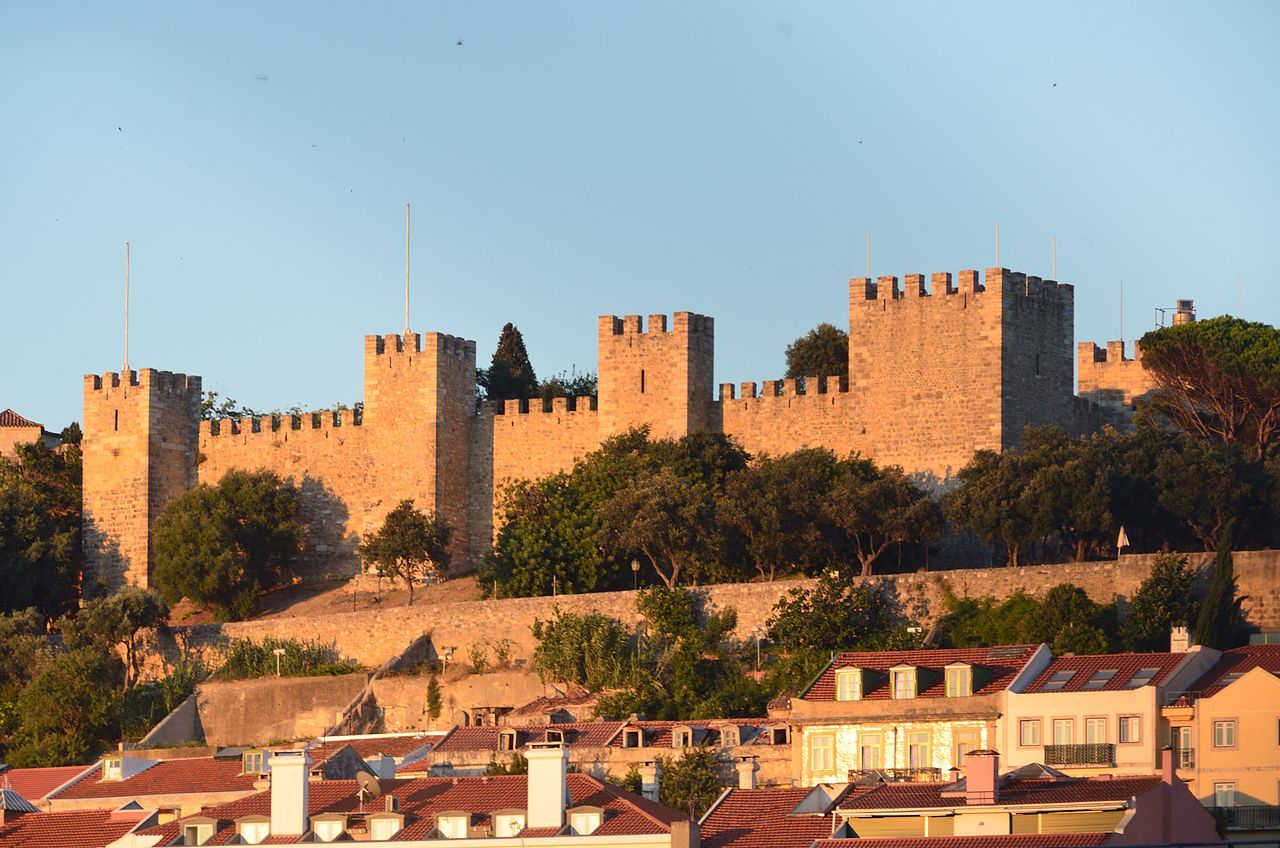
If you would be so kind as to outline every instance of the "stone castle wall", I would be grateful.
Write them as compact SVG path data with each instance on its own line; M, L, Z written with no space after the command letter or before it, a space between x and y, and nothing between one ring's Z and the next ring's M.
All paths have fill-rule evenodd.
M557 612L600 613L617 618L634 627L640 623L632 590L578 595L455 602L440 606L428 604L307 617L280 617L219 625L199 625L188 628L193 646L211 645L224 638L298 637L336 646L341 655L375 668L427 633L437 654L453 647L453 662L466 662L470 648L510 640L513 658L531 660L535 642L530 629L535 620L553 618ZM944 593L948 589L958 596L1006 598L1020 590L1036 596L1063 582L1080 586L1098 603L1126 602L1149 573L1156 554L1126 555L1113 561L952 570L852 579L887 581L904 611L918 612L927 624L944 611ZM1236 552L1234 566L1246 620L1254 630L1280 631L1280 550ZM816 582L805 578L761 583L725 584L704 587L707 603L715 609L737 609L737 639L751 640L753 628L767 622L777 601L796 588L809 588ZM1213 555L1192 552L1189 565L1204 572Z
M803 447L826 447L843 456L856 450L882 462L947 478L964 465L976 450L1014 445L1027 423L1053 423L1081 432L1098 420L1095 406L1072 395L1073 288L1002 269L988 269L980 282L978 271L934 274L929 289L922 274L850 281L848 374L743 385L740 398L729 385L713 398L714 320L699 314L603 316L597 322L599 399L475 408L475 342L440 333L370 336L364 339L364 412L359 423L349 411L219 423L198 428L199 378L143 376L132 394L112 376L87 378L85 397L86 543L115 553L89 556L104 584L147 580L149 525L162 506L196 480L213 484L229 470L267 468L299 484L310 529L304 559L309 574L349 574L357 569L355 547L403 498L440 513L452 525L454 570L465 570L482 560L491 545L503 484L565 470L607 437L646 424L654 437L673 437L708 428L734 436L752 453L782 454Z
M1104 349L1091 342L1080 342L1077 347L1077 364L1079 396L1103 407L1133 408L1138 400L1147 395L1153 388L1152 380L1141 364L1142 351L1137 341L1133 341L1133 358L1126 357L1124 341L1109 341Z

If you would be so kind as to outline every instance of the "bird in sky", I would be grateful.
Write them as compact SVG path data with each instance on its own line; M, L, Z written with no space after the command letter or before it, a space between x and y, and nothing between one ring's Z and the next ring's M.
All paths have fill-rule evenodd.
M455 45L460 47L464 45L463 40L459 39L456 43L457 44Z

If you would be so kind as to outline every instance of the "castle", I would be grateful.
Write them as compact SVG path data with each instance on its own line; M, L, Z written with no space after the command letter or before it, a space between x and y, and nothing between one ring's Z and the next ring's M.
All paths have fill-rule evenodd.
M364 415L347 410L210 422L200 420L201 378L153 369L86 376L84 390L84 524L86 587L147 586L151 568L150 526L166 504L195 483L214 483L232 469L268 468L299 483L305 516L311 524L303 555L310 574L351 574L357 569L356 545L404 497L440 513L454 528L454 560L463 567L480 561L494 537L495 498L506 479L536 478L567 468L610 436L644 423L655 437L676 437L698 430L724 431L754 455L822 446L842 455L856 450L878 461L947 478L981 449L1002 450L1016 443L1026 424L1057 424L1074 433L1097 428L1148 388L1137 361L1125 358L1122 343L1079 345L1080 398L1073 392L1073 287L996 267L930 276L855 278L849 282L849 356L847 374L722 386L713 394L714 321L701 314L599 317L598 397L490 404L475 405L476 342L436 332L364 337Z

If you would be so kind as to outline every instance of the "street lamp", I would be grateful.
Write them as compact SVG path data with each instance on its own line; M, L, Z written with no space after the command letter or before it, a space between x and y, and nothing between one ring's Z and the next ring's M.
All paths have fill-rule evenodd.
M272 653L275 655L276 661L276 676L281 677L281 657L286 653L286 649L282 647L278 647L273 649Z
M633 590L638 589L638 573L640 569L640 564L638 560L634 558L631 562L631 568L633 575Z
M761 642L767 631L762 626L756 626L751 631L756 641L756 671L760 671L761 661Z

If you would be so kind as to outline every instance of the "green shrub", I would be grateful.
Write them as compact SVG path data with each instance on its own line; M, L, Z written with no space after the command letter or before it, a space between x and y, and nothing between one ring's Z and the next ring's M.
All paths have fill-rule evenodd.
M231 680L268 677L277 675L277 662L276 649L282 649L283 653L279 658L279 675L289 677L339 675L361 671L361 666L353 661L342 659L335 648L315 641L267 637L260 643L247 639L234 639L227 645L223 664L216 674L220 679Z

